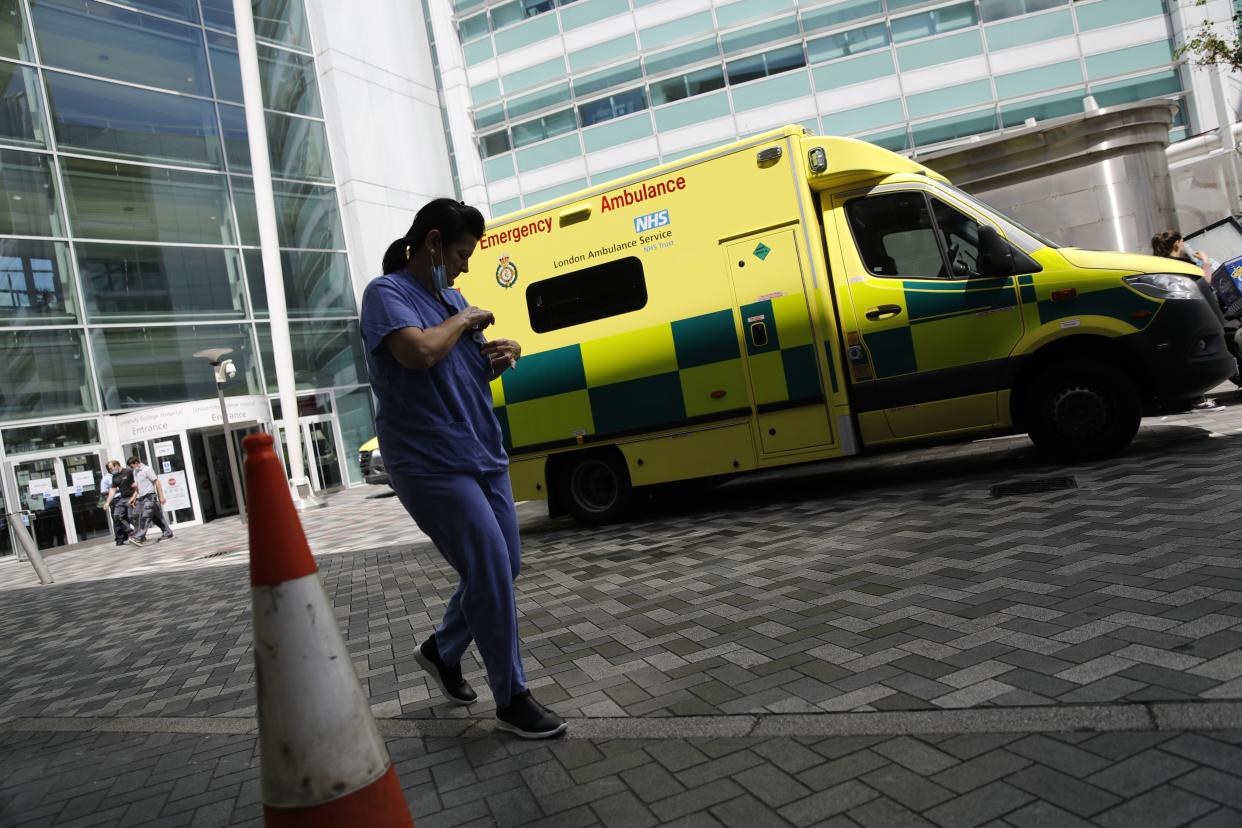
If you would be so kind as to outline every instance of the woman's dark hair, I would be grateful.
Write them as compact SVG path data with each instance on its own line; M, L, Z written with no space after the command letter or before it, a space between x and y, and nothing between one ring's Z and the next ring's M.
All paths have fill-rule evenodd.
M1183 238L1181 234L1174 230L1167 230L1153 236L1151 242L1153 255L1172 258L1173 256L1172 251L1175 244Z
M411 253L420 248L431 229L440 231L442 245L449 246L467 234L477 239L483 237L485 221L479 210L462 202L447 198L438 198L429 202L419 210L410 228L404 236L394 241L384 253L381 270L385 274L401 270L408 262L407 247Z

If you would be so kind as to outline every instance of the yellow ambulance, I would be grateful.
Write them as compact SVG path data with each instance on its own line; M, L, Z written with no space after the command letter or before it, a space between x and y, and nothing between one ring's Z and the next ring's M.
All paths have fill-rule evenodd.
M1024 432L1052 455L1072 460L1115 455L1132 440L1142 415L1185 408L1237 369L1223 339L1219 310L1197 268L1169 259L1058 247L951 185L942 175L901 156L857 140L815 136L790 125L493 220L477 246L464 288L471 302L496 313L495 333L523 344L521 362L493 384L495 410L509 453L515 498L549 498L550 510L593 523L618 519L632 506L634 488L841 457L898 444Z

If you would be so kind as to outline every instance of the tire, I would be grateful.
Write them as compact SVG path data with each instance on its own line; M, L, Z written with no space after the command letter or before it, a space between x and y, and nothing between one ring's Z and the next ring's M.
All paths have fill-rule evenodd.
M1119 369L1103 362L1081 361L1053 365L1037 377L1028 391L1025 412L1029 436L1040 450L1059 459L1071 461L1095 460L1114 456L1124 450L1136 434L1141 418L1141 404L1135 384Z
M575 520L586 525L600 525L620 520L629 514L634 504L634 492L627 468L622 457L610 452L590 452L569 460L559 475L562 503Z

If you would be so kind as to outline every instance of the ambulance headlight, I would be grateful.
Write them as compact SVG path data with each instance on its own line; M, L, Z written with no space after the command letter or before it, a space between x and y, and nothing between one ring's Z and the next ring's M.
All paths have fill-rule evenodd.
M810 170L813 174L820 174L827 170L827 160L825 148L819 147L815 147L808 151L808 163Z
M1204 297L1193 278L1175 274L1143 274L1124 278L1125 282L1147 296L1163 300L1203 300Z

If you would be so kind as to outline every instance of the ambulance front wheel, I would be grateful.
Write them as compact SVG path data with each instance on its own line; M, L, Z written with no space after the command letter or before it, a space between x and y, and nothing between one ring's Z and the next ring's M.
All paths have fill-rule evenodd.
M568 512L579 522L594 525L603 524L620 520L630 512L634 498L630 477L623 458L618 452L588 452L578 457L570 457L562 468L560 482L562 502Z
M1119 454L1135 437L1141 418L1141 401L1133 382L1119 369L1101 362L1083 361L1051 366L1035 380L1027 395L1026 420L1029 436L1039 449L1060 459L1074 461L1101 459Z

